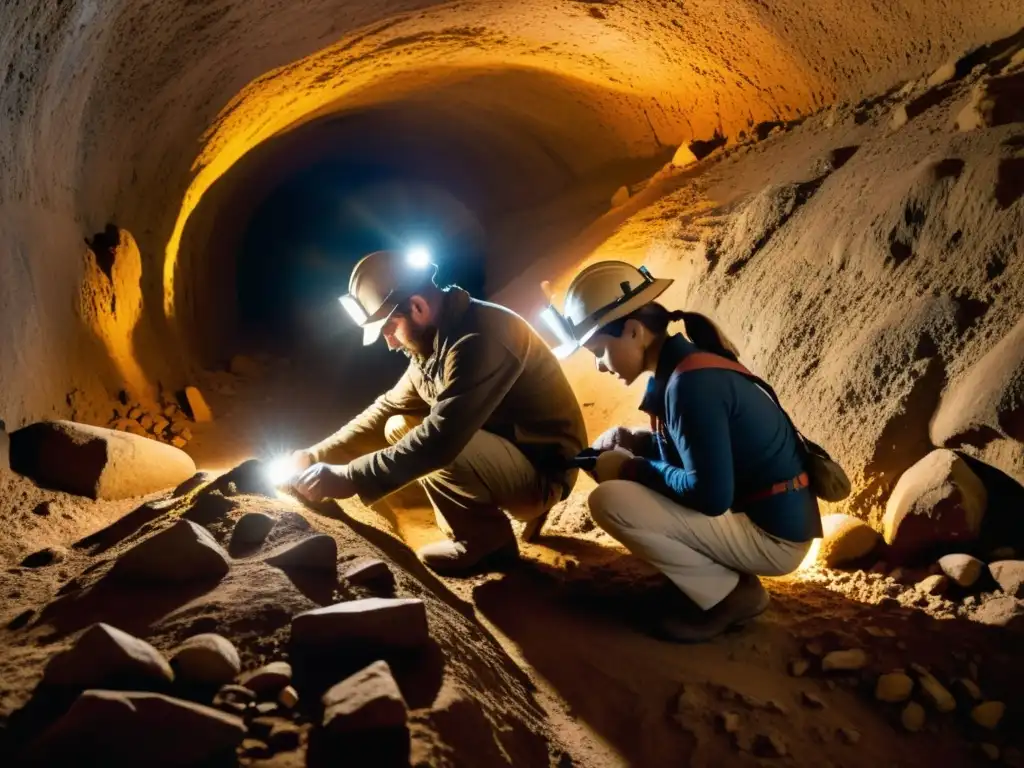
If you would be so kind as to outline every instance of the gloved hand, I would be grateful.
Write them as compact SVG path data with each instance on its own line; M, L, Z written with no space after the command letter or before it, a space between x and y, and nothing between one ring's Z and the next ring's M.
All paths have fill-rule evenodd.
M615 479L619 479L622 467L627 460L634 458L633 453L623 448L617 447L610 450L603 452L597 459L593 474L598 483L604 482Z
M291 454L291 458L293 465L296 474L301 474L316 462L314 455L309 450L296 450Z
M624 426L617 426L609 429L596 438L591 447L602 452L621 447L628 451L632 449L633 445L633 432Z

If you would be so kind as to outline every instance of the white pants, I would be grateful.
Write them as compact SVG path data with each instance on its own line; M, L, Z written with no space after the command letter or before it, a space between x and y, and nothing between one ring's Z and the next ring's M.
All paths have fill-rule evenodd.
M654 565L703 610L707 610L721 601L736 587L741 573L778 577L799 567L812 542L795 543L775 538L756 526L745 514L728 512L716 517L710 517L685 507L638 483L622 480L612 480L600 484L590 495L588 501L591 514L598 525L623 544L635 555Z

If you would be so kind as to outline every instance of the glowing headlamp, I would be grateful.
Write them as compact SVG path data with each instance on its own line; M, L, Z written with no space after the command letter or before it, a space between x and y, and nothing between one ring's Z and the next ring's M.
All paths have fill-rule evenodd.
M339 301L352 320L358 325L363 325L369 317L357 299L349 294L339 297Z

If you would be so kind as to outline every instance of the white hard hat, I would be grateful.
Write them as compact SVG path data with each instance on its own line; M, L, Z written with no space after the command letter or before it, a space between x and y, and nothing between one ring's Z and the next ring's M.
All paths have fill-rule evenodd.
M602 261L591 265L578 274L568 288L562 314L568 323L577 346L585 344L601 327L624 317L659 297L672 283L672 279L656 279L643 267L638 268L622 261Z
M365 257L355 266L351 275L348 294L339 299L353 320L364 329L364 345L369 345L378 338L382 327L400 303L432 280L437 270L436 265L420 258L412 259L408 255L393 251L378 251Z

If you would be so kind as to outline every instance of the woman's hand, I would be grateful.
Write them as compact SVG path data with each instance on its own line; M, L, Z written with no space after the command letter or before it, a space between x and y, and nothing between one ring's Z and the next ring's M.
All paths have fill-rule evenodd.
M632 453L622 447L617 447L602 453L597 459L593 474L598 483L620 478L622 467L629 460L634 458Z
M632 431L625 427L619 426L608 429L603 433L593 442L592 446L595 450L603 452L609 451L620 447L628 451L632 451L634 436Z

